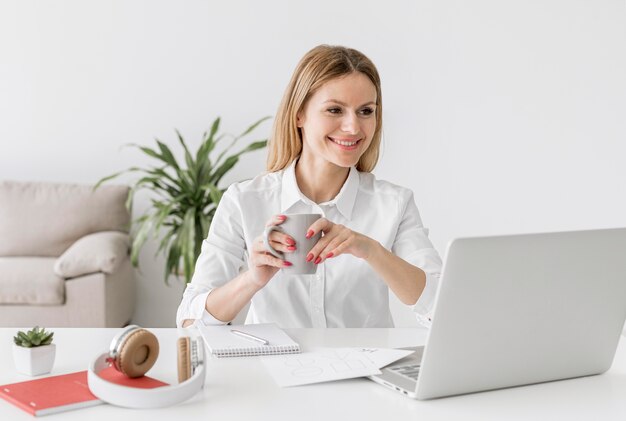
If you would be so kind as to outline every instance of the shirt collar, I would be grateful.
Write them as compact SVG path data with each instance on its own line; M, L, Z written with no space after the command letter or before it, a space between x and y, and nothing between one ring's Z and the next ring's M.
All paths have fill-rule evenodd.
M335 198L330 201L323 203L319 205L329 205L334 204L342 215L350 221L359 187L359 173L355 167L351 167L349 174L340 191ZM297 184L295 173L295 167L297 160L296 158L283 172L282 180L281 201L281 212L285 212L296 203L299 201L313 205L314 203L301 192Z

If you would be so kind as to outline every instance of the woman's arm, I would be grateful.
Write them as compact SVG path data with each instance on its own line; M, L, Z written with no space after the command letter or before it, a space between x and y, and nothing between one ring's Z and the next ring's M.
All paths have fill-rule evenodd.
M371 252L365 259L373 269L383 280L398 298L405 304L410 305L414 305L421 295L426 283L426 273L421 269L412 265L383 247L381 244L369 238L373 243L370 248Z
M224 323L232 321L237 315L250 301L254 295L268 283L280 268L290 265L290 263L272 256L265 248L262 235L254 240L249 261L250 269L240 274L222 286L213 288L206 298L204 307L207 312L216 319ZM287 253L291 253L296 249L292 246L295 242L291 237L283 233L273 231L270 235L270 241L275 249ZM282 224L287 218L283 215L276 215L268 221L267 226ZM186 318L182 323L183 327L190 326L195 320Z
M367 236L351 230L340 224L335 224L325 218L321 218L312 225L307 235L309 237L320 231L325 234L312 249L307 259L318 264L328 259L344 254L351 254L366 261L404 304L415 305L426 285L426 273L421 269L412 265L383 247L380 243Z
M250 301L256 292L262 288L249 280L250 275L249 271L245 271L224 285L213 289L206 299L205 304L206 311L218 320L226 323L232 321L237 315ZM195 320L188 319L183 322L183 327L190 326Z

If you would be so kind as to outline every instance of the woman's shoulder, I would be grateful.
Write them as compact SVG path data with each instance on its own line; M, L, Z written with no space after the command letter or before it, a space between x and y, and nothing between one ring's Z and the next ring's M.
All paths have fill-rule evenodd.
M282 179L282 171L277 172L265 172L258 175L254 178L232 183L226 191L230 194L243 194L253 192L260 192L280 188Z
M373 173L365 172L359 172L360 184L360 188L363 192L375 195L389 195L397 197L406 197L412 195L412 191L408 188L391 182L386 180L378 179Z

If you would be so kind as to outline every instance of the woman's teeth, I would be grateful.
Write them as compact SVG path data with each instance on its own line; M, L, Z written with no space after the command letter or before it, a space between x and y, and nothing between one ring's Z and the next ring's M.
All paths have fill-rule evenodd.
M338 140L337 139L329 138L333 142L343 146L351 146L355 145L358 141L359 140L351 142Z

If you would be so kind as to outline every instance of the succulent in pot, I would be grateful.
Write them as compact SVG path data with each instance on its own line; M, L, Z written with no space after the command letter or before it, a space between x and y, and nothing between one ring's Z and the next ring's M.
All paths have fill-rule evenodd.
M50 332L37 326L26 332L20 331L14 336L13 353L14 362L17 372L31 376L35 376L49 373L52 369L54 363L56 351L56 345L52 343L54 332Z

